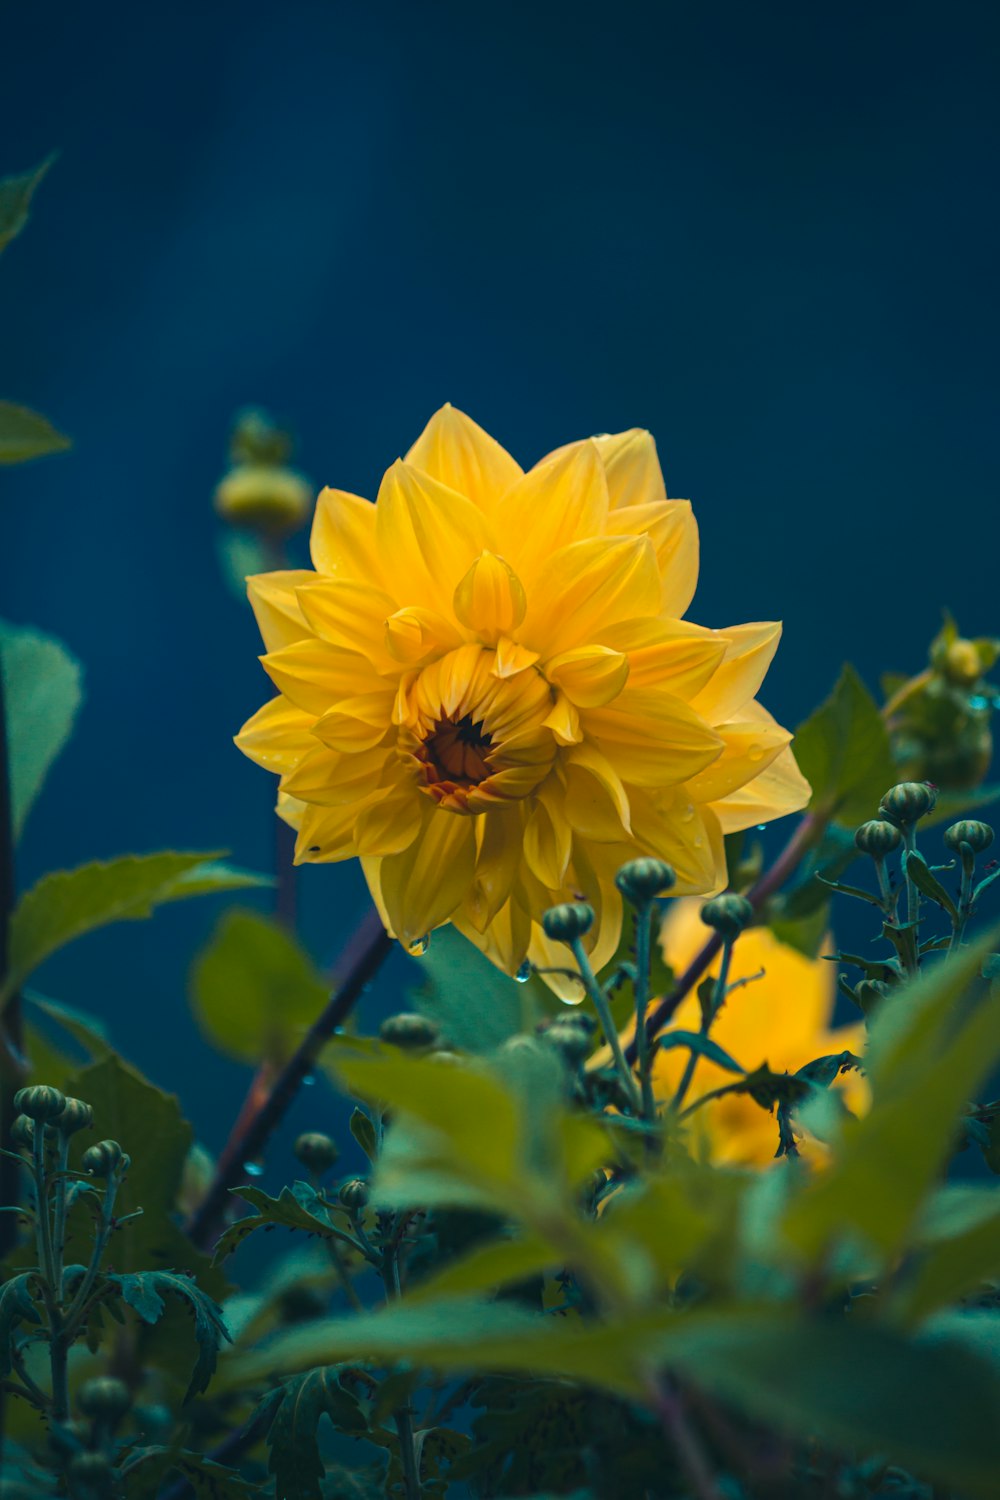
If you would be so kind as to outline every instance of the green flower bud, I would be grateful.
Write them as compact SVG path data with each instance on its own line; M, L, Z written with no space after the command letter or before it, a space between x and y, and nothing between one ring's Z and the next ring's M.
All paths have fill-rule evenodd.
M103 1453L82 1451L73 1455L66 1470L75 1488L89 1489L100 1493L110 1493L114 1478L114 1470L111 1462Z
M67 1100L60 1090L51 1087L35 1085L20 1089L14 1096L14 1108L34 1121L42 1123L53 1121L64 1109Z
M890 992L890 986L882 980L863 979L854 988L854 996L856 1002L866 1018L870 1017Z
M561 904L547 910L542 917L543 930L550 939L568 944L585 935L591 928L594 918L593 908L582 902Z
M302 475L288 468L256 463L244 463L236 466L222 479L215 492L215 509L220 516L234 526L251 528L276 536L289 534L303 525L310 515L313 504L313 489Z
M725 893L706 902L701 909L701 920L727 940L735 939L752 921L754 914L753 907L745 897L731 893Z
M898 784L885 793L879 807L879 815L902 828L914 824L933 810L937 799L936 789L928 783L912 781Z
M973 641L961 637L950 643L945 651L942 666L945 676L958 685L968 687L976 683L983 674L983 665L978 648Z
M855 833L855 844L860 851L877 859L883 858L897 848L901 842L901 833L895 824L881 819L875 819L863 823Z
M93 1120L93 1111L90 1105L78 1099L67 1097L63 1110L53 1123L56 1129L63 1135L67 1137L83 1129L91 1127Z
M672 867L663 860L650 857L640 857L627 862L615 875L615 884L622 895L634 906L644 906L657 896L665 893L676 884L676 874Z
M353 1213L358 1213L367 1205L370 1195L368 1184L362 1179L358 1178L346 1181L340 1188L338 1196L341 1204Z
M418 1050L432 1046L439 1038L439 1029L432 1021L415 1012L402 1012L386 1018L380 1026L379 1033L382 1040L405 1050Z
M17 1146L21 1146L30 1149L34 1147L34 1124L27 1115L19 1114L12 1123L10 1134L11 1141Z
M994 840L994 830L989 824L976 820L961 820L947 827L943 836L944 841L948 848L960 853L962 844L968 844L974 853L981 853L990 847Z
M111 1424L122 1418L132 1405L131 1394L123 1381L114 1377L96 1377L87 1380L81 1385L76 1398L76 1405L81 1414L92 1419L99 1419Z
M130 1163L130 1158L124 1153L118 1142L111 1140L103 1140L88 1148L83 1154L81 1161L82 1170L96 1177L109 1177L120 1165L124 1170Z
M318 1175L328 1171L339 1157L339 1149L335 1143L328 1135L318 1132L307 1132L297 1137L293 1149L297 1160L308 1169Z
M556 1020L542 1034L542 1040L557 1051L571 1067L579 1066L588 1056L592 1045L590 1032L585 1028L574 1023L571 1018Z

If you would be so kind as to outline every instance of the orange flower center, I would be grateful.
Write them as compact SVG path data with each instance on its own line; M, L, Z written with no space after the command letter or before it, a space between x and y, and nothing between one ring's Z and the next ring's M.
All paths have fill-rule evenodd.
M488 757L493 745L492 737L485 732L482 722L475 721L467 714L456 721L446 717L437 721L431 734L420 748L417 756L426 765L428 783L449 782L453 785L474 786L484 781L492 772Z

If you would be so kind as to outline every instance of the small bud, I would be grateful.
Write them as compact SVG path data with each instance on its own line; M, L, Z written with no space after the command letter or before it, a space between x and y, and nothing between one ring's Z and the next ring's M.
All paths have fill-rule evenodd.
M979 651L973 641L962 638L953 641L947 646L942 665L945 676L958 685L967 687L971 686L979 680L983 672L983 666Z
M895 824L879 819L873 819L862 824L855 833L855 844L859 851L869 855L876 859L882 859L901 844L901 834Z
M32 1149L34 1144L34 1124L27 1115L19 1114L12 1123L10 1134L11 1141L16 1145Z
M587 903L578 902L560 904L546 911L542 918L543 930L550 939L569 944L585 935L593 925L594 911Z
M66 1103L66 1099L63 1093L55 1088L35 1085L20 1089L14 1096L14 1108L35 1122L48 1122L54 1120L62 1111Z
M111 1424L122 1418L132 1405L130 1392L124 1382L114 1377L96 1377L87 1380L81 1385L76 1398L77 1408L85 1417L102 1420Z
M754 915L753 908L747 898L731 893L725 893L706 902L701 909L701 920L726 940L730 941L737 937L752 921Z
M83 1129L91 1127L93 1120L93 1111L90 1105L78 1099L67 1097L63 1110L53 1122L56 1129L63 1135L67 1137Z
M590 1032L585 1028L574 1023L571 1018L557 1020L542 1033L542 1040L557 1051L571 1067L579 1066L589 1055L592 1044Z
M879 815L902 828L914 824L933 810L937 799L936 790L927 782L902 782L888 790L883 797L879 807Z
M870 1017L890 992L890 986L883 981L867 979L863 979L854 988L854 996L856 1002L866 1018Z
M349 1180L342 1185L338 1194L341 1204L351 1212L356 1213L360 1212L367 1204L370 1196L368 1184L362 1179L357 1178Z
M111 1140L103 1140L88 1148L83 1154L81 1161L81 1169L96 1177L109 1177L121 1164L126 1168L131 1160L123 1152L118 1142Z
M384 1019L378 1032L382 1040L405 1050L418 1050L432 1046L439 1038L440 1033L436 1025L426 1017L415 1012L402 1012Z
M962 844L967 844L976 853L981 853L990 847L994 840L994 830L989 824L976 820L961 820L947 827L943 836L944 841L949 849L960 853Z
M333 1140L326 1134L319 1132L309 1132L299 1135L294 1144L293 1150L298 1162L319 1176L329 1170L339 1157L339 1149Z
M215 492L214 502L217 513L231 525L250 528L275 536L286 535L300 528L308 518L313 506L313 489L302 475L291 469L259 463L243 463L236 466L222 479Z
M110 1493L114 1477L114 1470L111 1461L102 1453L94 1451L81 1451L74 1454L68 1463L67 1472L76 1491L77 1487L99 1493Z
M620 868L615 877L615 884L623 896L634 906L643 906L659 895L666 893L676 882L676 874L672 867L663 860L650 857L640 857L630 861Z

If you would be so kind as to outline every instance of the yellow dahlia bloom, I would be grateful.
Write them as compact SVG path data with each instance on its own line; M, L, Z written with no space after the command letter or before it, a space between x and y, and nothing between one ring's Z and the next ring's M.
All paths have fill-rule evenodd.
M381 482L377 503L327 488L319 498L311 540L314 571L282 571L249 579L250 596L268 652L261 661L280 693L245 725L236 742L252 759L280 775L278 812L298 830L297 860L332 861L358 856L388 929L410 946L450 920L506 972L554 957L538 923L545 908L580 894L598 914L589 942L598 966L616 951L622 911L612 875L627 858L651 852L675 866L680 892L712 892L726 881L722 835L801 808L809 796L782 730L754 698L779 641L779 624L753 624L712 631L682 620L698 580L698 533L688 501L668 500L652 437L642 430L585 440L556 451L527 472L468 417L446 405Z
M764 971L764 975L734 992L712 1026L711 1036L748 1071L767 1063L774 1072L793 1072L818 1057L849 1050L861 1055L865 1042L864 1023L834 1029L831 1025L836 995L836 967L823 956L833 951L829 941L814 961L779 941L767 927L753 927L742 933L734 947L729 982L733 983ZM774 1158L778 1138L774 1117L745 1095L732 1094L710 1102L690 1116L691 1148L699 1156L719 1164L764 1165ZM710 934L699 918L699 900L674 902L661 929L661 945L666 959L676 973L684 970ZM659 1053L654 1067L654 1090L658 1099L669 1101L678 1085L689 1054L682 1048ZM733 1082L733 1075L700 1057L685 1101L690 1104L711 1090ZM841 1076L835 1085L853 1111L863 1108L868 1094L864 1080L855 1071ZM670 1025L697 1032L701 1018L697 998L692 992L678 1009ZM801 1142L803 1154L814 1159L819 1153L815 1142ZM718 956L707 972L716 977L720 961Z

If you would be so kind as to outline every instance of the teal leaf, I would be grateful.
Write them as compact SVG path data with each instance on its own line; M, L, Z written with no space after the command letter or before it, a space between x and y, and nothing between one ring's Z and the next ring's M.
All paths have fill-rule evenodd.
M32 1282L36 1280L36 1272L26 1272L13 1277L0 1285L0 1376L8 1376L12 1370L11 1352L14 1341L14 1331L19 1323L26 1322L37 1324L41 1321L31 1290Z
M15 842L19 837L25 820L43 784L49 769L69 738L82 700L82 670L78 662L57 639L27 627L16 627L0 621L0 662L8 743L9 770Z
M195 1337L198 1347L198 1355L184 1399L185 1403L207 1388L215 1372L220 1347L230 1336L221 1308L203 1291L191 1277L172 1271L121 1274L111 1273L104 1279L118 1288L123 1300L147 1323L156 1324L165 1311L164 1296L171 1296L182 1300L194 1315Z
M792 745L796 761L812 787L810 808L850 826L873 816L883 793L897 781L887 729L874 700L853 666L845 665L830 697L797 729Z
M62 434L43 416L26 407L0 399L0 465L13 465L69 449L71 445L69 439Z
M697 1033L681 1030L672 1030L658 1037L658 1044L662 1050L683 1047L728 1071L744 1075L746 1070L739 1064L717 1043L707 1036Z
M251 1204L256 1211L239 1219L227 1227L216 1244L214 1258L216 1265L225 1258L252 1232L263 1227L280 1227L330 1239L346 1240L353 1245L352 1238L332 1223L324 1199L307 1183L297 1182L292 1189L284 1187L278 1198L273 1198L261 1189L248 1185L233 1190L235 1194Z
M0 180L0 252L22 232L28 220L30 207L34 193L56 158L54 152L37 167L23 174L11 175Z
M548 991L536 976L522 984L504 974L452 926L435 930L426 952L417 960L425 976L422 986L412 995L415 1008L434 1023L454 1047L474 1053L491 1053L510 1037L531 1030L538 1015L548 1008Z
M321 1483L326 1471L317 1440L317 1428L322 1417L327 1415L336 1430L358 1436L365 1435L368 1425L357 1398L340 1384L337 1368L325 1367L309 1370L287 1381L276 1398L273 1392L265 1400L274 1409L267 1435L269 1451L268 1471L275 1477L275 1500L322 1500Z

